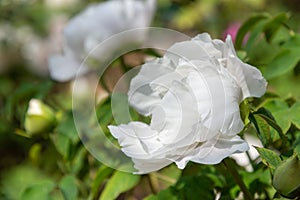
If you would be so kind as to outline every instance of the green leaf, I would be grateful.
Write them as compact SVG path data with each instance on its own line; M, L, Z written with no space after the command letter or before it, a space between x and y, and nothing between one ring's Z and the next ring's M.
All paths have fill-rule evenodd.
M245 170L239 171L246 185L249 185L251 187L250 185L257 180L261 183L265 184L263 185L267 185L271 182L270 181L272 178L270 173L269 170L265 170L264 168L260 167L258 168L252 172L244 171ZM250 187L249 189L251 189Z
M176 200L180 199L174 194L173 195L172 188L168 188L168 189L163 190L158 193L157 195L153 195L153 194L145 198L144 200Z
M55 185L52 181L44 181L40 183L29 187L24 191L21 197L21 200L42 200L40 199L47 200L51 200L51 194L50 194L53 189L54 189Z
M260 113L257 114L256 112L255 115L259 115L261 117L271 126L281 135L279 136L284 136L281 128L274 119L273 115L272 117L270 117L267 115Z
M67 137L71 140L73 144L75 144L79 141L79 137L74 123L73 114L71 113L64 113L60 120L59 119L59 124L56 129L56 132L63 135Z
M297 153L299 160L300 158L300 144L298 144L295 148L295 152Z
M159 200L170 199L174 200L185 199L214 199L215 195L214 192L215 184L213 180L208 176L204 174L197 174L195 175L189 176L185 176L179 179L176 185L170 187L165 190L160 191L157 195L151 195L146 198L146 200Z
M1 193L8 199L20 199L24 191L28 188L35 185L39 185L41 183L48 183L53 181L43 173L37 168L35 166L26 164L27 165L22 165L11 168L9 170L3 171L1 173L1 180L0 178L1 186Z
M99 124L100 124L102 129L107 130L108 130L107 127L108 124L112 123L113 119L113 115L112 114L110 98L107 99L107 100L98 106L97 105L96 112L97 116Z
M262 21L263 20L267 19L269 16L265 14L259 14L261 15L256 15L250 18L245 22L244 23L240 28L237 34L235 42L237 49L240 49L242 45L243 41L243 40L246 35L253 27L257 25L257 23Z
M249 118L249 119L253 124L255 128L257 131L259 137L264 146L268 146L268 145L272 144L280 138L282 140L282 144L286 144L287 140L286 136L282 133L282 131L280 127L276 122L273 116L268 110L264 108L260 108L259 110L253 113L250 113ZM272 127L273 129L270 128ZM277 132L278 134L275 133Z
M139 183L140 179L140 176L131 174L129 173L118 171L116 171L108 182L102 193L100 197L100 200L112 200L117 198L120 194L129 190Z
M264 29L266 39L268 42L272 42L271 41L281 26L289 19L289 15L286 13L281 13L271 19L265 26Z
M269 80L270 79L272 79L282 75L288 72L294 68L296 66L300 59L300 51L298 51L291 49L284 49L280 51L272 61L272 62L268 64L265 68L262 68L262 72L265 78Z
M69 157L70 149L70 143L71 145L70 139L66 136L65 135L56 133L56 134L49 135L52 140L57 151L62 155L64 159L67 159Z
M290 107L288 105L283 99L279 98L272 98L270 99L266 99L268 100L264 102L263 106L272 113L274 114L277 111L284 110Z
M25 82L21 84L15 89L13 93L10 93L7 99L7 104L5 104L4 111L6 114L8 119L11 119L13 116L17 118L21 121L23 121L23 119L21 119L21 115L23 118L23 113L25 113L27 106L29 100L33 98L43 98L49 91L52 85L52 83L48 82L39 82L39 83L30 81L32 82Z
M281 162L281 160L279 156L273 151L265 148L256 148L261 157L263 163L270 168L274 170Z
M281 128L283 133L286 133L288 130L291 124L291 123L288 116L287 115L286 110L289 110L289 106L288 105L284 100L280 99L270 99L272 100L268 100L264 105L264 107L271 111L278 124Z
M270 127L266 121L261 117L258 115L254 115L256 122L256 127L259 133L259 136L263 145L266 146L268 146L270 144L271 140Z
M288 137L287 139L286 135L284 135L282 130L280 126L278 125L276 121L272 119L265 115L259 114L260 116L264 118L269 125L276 130L279 135L281 139L282 146L284 146L288 145Z
M298 33L294 33L294 35L290 36L289 40L286 41L282 46L283 48L290 49L299 50L300 44L300 34Z
M290 113L291 120L294 125L299 129L300 129L300 102L296 102L290 109L291 112Z
M83 167L84 167L84 163L86 159L87 151L84 146L81 146L78 150L73 160L72 161L71 169L72 173L77 174L78 174Z
M240 113L242 120L245 124L248 124L249 120L248 117L250 112L250 108L249 104L247 100L243 100L245 101L241 102L239 108L240 106Z
M241 60L245 60L247 57L247 52L242 50L239 50L236 52L239 59Z
M300 102L297 102L295 103L289 108L287 103L284 101L279 99L275 99L265 104L264 106L271 110L274 116L274 117L278 123L278 124L281 128L283 133L286 133L289 129L291 125L292 124L293 124L298 128L300 129Z
M296 87L299 83L299 74L297 77L294 73L295 67L294 70L292 70L281 76L275 78L268 81L270 88L278 94L278 95L284 99L291 98L289 97L294 97L298 99L300 99L300 94L299 89L300 88Z
M214 199L215 196L214 191L214 183L210 178L205 175L199 175L195 176L192 176L182 177L173 188L174 188L173 192L178 198L179 199Z
M262 114L260 115L265 116L269 118L274 121L275 121L275 119L271 112L265 108L263 107L259 108L255 113L256 114Z
M78 195L78 191L76 183L76 178L74 176L70 175L66 175L60 180L59 187L62 192L63 195L65 200L76 200Z
M289 129L291 125L290 113L287 112L291 109L286 109L284 110L280 110L276 112L274 112L274 115L278 122L278 123L282 129L283 133L287 133L287 132Z
M101 186L106 178L112 174L113 170L112 168L107 167L104 165L102 165L98 170L96 174L96 176L92 184L91 192L89 198L90 199L95 199L95 198L97 195Z

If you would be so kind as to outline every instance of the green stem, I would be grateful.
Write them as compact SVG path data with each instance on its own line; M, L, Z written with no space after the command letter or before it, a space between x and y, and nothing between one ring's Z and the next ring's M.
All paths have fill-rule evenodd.
M148 181L150 189L153 194L155 194L155 190L151 180L149 176L150 175L146 175L146 177Z
M153 194L157 194L159 191L159 185L156 177L155 177L151 174L146 175L147 178L149 183L150 188Z
M244 195L245 200L254 200L254 198L247 188L240 176L235 165L232 160L228 159L224 159L223 162L223 163L229 172L230 172L234 179L236 183L237 183Z

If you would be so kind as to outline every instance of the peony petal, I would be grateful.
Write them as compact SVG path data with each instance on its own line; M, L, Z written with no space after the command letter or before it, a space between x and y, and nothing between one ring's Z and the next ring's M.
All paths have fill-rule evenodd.
M228 70L233 74L234 74L237 79L237 81L242 89L243 93L243 99L247 98L248 97L260 97L266 92L267 82L262 75L260 71L252 66L242 62L238 59L238 58L234 57L228 60Z
M208 86L207 77L211 77L216 76L217 72L213 69L211 69L207 66L212 65L208 62L198 60L196 61L185 62L181 61L177 69L178 73L187 73L181 71L187 71L189 72L186 78L186 81L189 86L191 91L195 97L196 98L198 111L200 115L201 121L205 120L211 113L212 103L212 98L210 90L210 87Z
M199 160L197 157L191 160L191 161L201 163L212 164L216 164L220 162L225 158L232 154L245 152L245 151L249 150L249 146L248 143L243 140L238 136L233 136L235 137L220 137L212 148L212 149L209 154Z
M165 152L160 148L164 146L157 139L157 132L150 129L149 125L139 122L132 122L127 125L113 126L108 126L109 129L114 137L117 138L122 148L122 150L127 156L131 157L134 163L134 167L138 170L135 174L142 174L147 173L158 170L172 163L172 161L166 159Z
M138 159L150 159L153 157L152 153L159 149L164 145L159 141L158 136L158 132L150 128L147 124L140 122L131 122L126 125L123 124L119 126L108 126L109 129L113 136L118 139L119 143L122 148L122 150L127 156Z
M190 155L186 155L183 159L176 162L179 168L184 168L188 161L190 160L190 161L202 164L217 164L221 162L222 160L232 154L237 153L241 153L246 151L250 149L247 143L238 136L233 136L235 137L219 137L221 138L211 140L201 145L190 153Z
M221 58L222 56L222 50L218 48L217 47L221 45L224 45L224 42L220 40L216 39L212 40L212 39L208 33L202 33L193 38L192 41L195 41L204 48L205 48L209 55L214 58Z
M149 173L155 171L157 171L163 168L172 163L172 161L164 158L160 159L136 159L134 158L132 159L134 163L134 168L138 170L139 171L134 173L137 174L144 174Z
M224 94L225 104L222 111L223 112L225 113L224 117L224 123L221 129L220 128L220 132L228 136L233 136L239 133L243 129L244 125L244 124L241 118L240 113L239 104L242 94L240 87L238 87L232 78L227 76L223 76L227 73L221 73L222 75L222 80L224 88Z
M193 143L196 138L198 132L197 125L199 125L200 120L198 110L194 108L197 106L196 99L190 91L183 82L173 81L172 85L159 104L153 109L152 113L151 128L159 132L159 139L164 145L177 143L179 140L181 146ZM184 143L187 142L187 144Z
M131 81L130 88L128 94L128 99L131 105L140 113L144 115L149 116L152 109L155 105L159 103L161 99L160 94L152 90L150 83L157 78L170 73L175 70L170 66L170 62L167 60L165 61L161 59L157 59L153 61L145 64L144 64L141 69L137 76L134 77Z
M202 43L197 43L193 41L185 41L183 42L175 43L173 46L168 49L165 55L165 57L170 59L171 60L176 64L180 63L179 62L179 60L186 60L184 61L193 60L201 60L205 58L209 58L209 54L208 53L201 44Z
M197 100L198 109L200 114L203 125L210 131L201 133L201 137L199 141L205 141L210 139L216 136L220 132L227 135L234 135L238 133L243 129L244 125L240 117L239 108L240 91L238 86L233 82L229 79L220 74L214 67L207 66L201 67L197 66L199 70L197 72L193 72L187 77L187 81L193 92Z
M234 48L230 37L227 37L226 41L227 49L227 63L226 68L232 75L235 79L238 84L242 89L243 95L243 99L247 98L248 97L259 97L263 95L266 91L267 82L266 81L259 70L252 66L242 62L239 58L236 57Z
M80 62L72 58L59 55L54 55L50 57L49 57L48 61L49 65L49 69L51 78L57 81L63 82L68 81L72 79L76 76L77 73L82 74L83 74L87 71L85 66L81 66L80 68ZM77 71L81 70L80 71L80 72Z
M167 57L171 59L174 63L178 63L180 59L184 60L187 62L193 60L207 60L207 61L213 58L221 58L223 53L219 50L215 48L210 37L207 33L202 33L204 34L200 34L192 39L191 41L187 41L176 43L170 48L167 51L165 57Z

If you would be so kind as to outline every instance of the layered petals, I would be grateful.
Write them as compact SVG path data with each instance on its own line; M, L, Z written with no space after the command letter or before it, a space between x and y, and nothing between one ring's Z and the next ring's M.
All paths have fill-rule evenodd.
M138 74L132 79L128 95L128 102L140 113L151 118L150 125L140 122L132 122L118 126L109 126L112 135L117 138L124 153L131 158L138 173L142 174L158 170L173 162L182 170L189 161L204 164L217 164L230 155L247 151L249 147L247 143L237 135L242 131L244 125L240 115L239 105L241 101L248 97L260 97L266 90L266 82L259 71L254 67L242 62L236 55L230 37L224 42L220 40L212 40L209 34L205 33L197 36L190 41L186 41L174 44L166 53L163 58L144 64Z

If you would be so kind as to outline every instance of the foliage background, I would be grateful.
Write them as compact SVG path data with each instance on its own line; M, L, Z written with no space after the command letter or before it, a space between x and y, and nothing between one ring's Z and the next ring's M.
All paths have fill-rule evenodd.
M231 199L242 198L239 187L228 173L223 163L214 166L190 164L182 172L172 165L158 172L140 176L119 172L103 165L96 160L86 151L78 137L74 125L72 114L70 83L56 83L49 78L46 59L49 54L60 51L61 31L67 20L78 13L89 4L98 1L68 0L64 1L38 0L0 0L0 156L0 199L111 199L200 199L215 199L216 195L221 199ZM281 198L272 185L272 174L275 168L295 152L300 155L300 94L298 86L300 82L300 37L299 33L300 5L297 0L276 1L266 0L237 1L233 0L181 0L158 0L158 8L152 25L174 29L193 36L201 32L208 32L215 38L222 38L227 27L234 23L243 23L235 42L240 58L259 68L269 82L268 91L262 99L249 99L248 103L241 107L246 125L246 132L260 139L264 147L259 150L261 159L251 161L253 171L249 172L239 165L238 170L244 182L256 199L266 199ZM51 132L41 136L29 138L25 137L24 121L28 103L33 98L38 98L48 105L56 112L58 120L57 126ZM112 122L109 96L97 108L99 123L103 127ZM116 79L125 71L121 61L116 61L104 79L110 93ZM136 60L141 61L143 52L137 52L124 57L127 66L134 66ZM245 35L248 42L243 43Z

